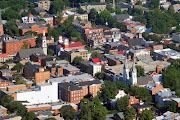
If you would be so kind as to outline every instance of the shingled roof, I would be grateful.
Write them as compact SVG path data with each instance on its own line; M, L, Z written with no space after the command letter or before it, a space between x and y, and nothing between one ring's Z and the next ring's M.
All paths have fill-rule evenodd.
M30 48L32 49L19 50L16 56L18 58L16 59L21 59L30 57L31 55L36 53L43 54L44 54L43 49L41 48Z
M137 80L138 85L144 85L148 84L148 82L153 80L152 76L141 76L143 77L138 77Z

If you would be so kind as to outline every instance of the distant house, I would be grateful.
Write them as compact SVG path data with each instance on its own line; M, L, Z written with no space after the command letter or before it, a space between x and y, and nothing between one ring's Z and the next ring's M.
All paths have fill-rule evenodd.
M119 22L122 22L127 20L131 20L132 18L130 15L126 14L119 14L121 15L116 15L112 17Z
M145 86L149 91L150 91L152 95L154 95L158 92L164 90L164 89L160 83L158 84L156 84L152 82L151 82L149 83Z
M16 60L19 61L24 61L22 60L26 61L22 63L24 63L29 61L32 54L35 54L44 55L43 49L41 48L30 48L32 49L19 50L16 55Z
M151 106L152 107L150 104L142 102L140 102L136 104L132 104L132 107L136 110L138 114L142 113L143 111L147 109L147 110L151 110Z
M174 99L174 100L178 98L179 100L179 98L176 94L175 96L175 91L170 91L170 89L168 88L165 89L156 93L155 96L155 101L157 104L158 102L160 106L163 105L169 105L170 102Z

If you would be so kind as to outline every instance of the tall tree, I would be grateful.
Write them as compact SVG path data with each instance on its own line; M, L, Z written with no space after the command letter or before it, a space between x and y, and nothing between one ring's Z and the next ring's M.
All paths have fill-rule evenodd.
M153 120L151 119L155 118L151 110L146 110L148 109L144 110L141 114L140 113L141 119L146 120Z
M97 52L93 52L91 55L92 58L96 58L100 57L100 54Z
M51 3L49 12L52 14L56 14L58 11L60 14L60 11L61 13L64 8L64 4L63 0L53 0Z
M137 70L137 77L144 76L144 71L145 71L143 67L137 65L135 66Z
M69 120L74 119L76 115L76 111L74 110L72 106L68 105L63 106L60 110L61 114L65 120Z
M135 117L136 111L133 107L127 107L125 111L125 113L126 117L124 117L128 120L131 120Z
M176 101L171 101L169 105L169 111L173 112L177 112L177 106L178 108L177 103Z
M101 100L105 101L103 102L107 102L111 99L114 99L116 94L117 88L117 87L112 81L106 80L105 80L101 88L100 96Z
M34 120L36 118L36 114L34 112L30 111L31 112L27 112L26 115L26 119L29 120Z
M121 111L125 111L127 107L129 104L129 100L127 96L123 96L125 97L122 97L118 99L117 98L116 104L117 110Z

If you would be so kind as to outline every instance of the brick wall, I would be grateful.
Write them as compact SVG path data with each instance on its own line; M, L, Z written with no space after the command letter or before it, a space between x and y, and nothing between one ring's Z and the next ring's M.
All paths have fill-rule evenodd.
M41 107L33 108L29 108L28 107L27 112L34 111L44 110L48 110L52 109L52 106L48 106L50 107Z

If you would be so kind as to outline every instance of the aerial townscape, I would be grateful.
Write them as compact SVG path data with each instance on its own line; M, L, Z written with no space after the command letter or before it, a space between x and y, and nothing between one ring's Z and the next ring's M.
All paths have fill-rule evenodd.
M0 120L180 120L180 0L0 0Z

